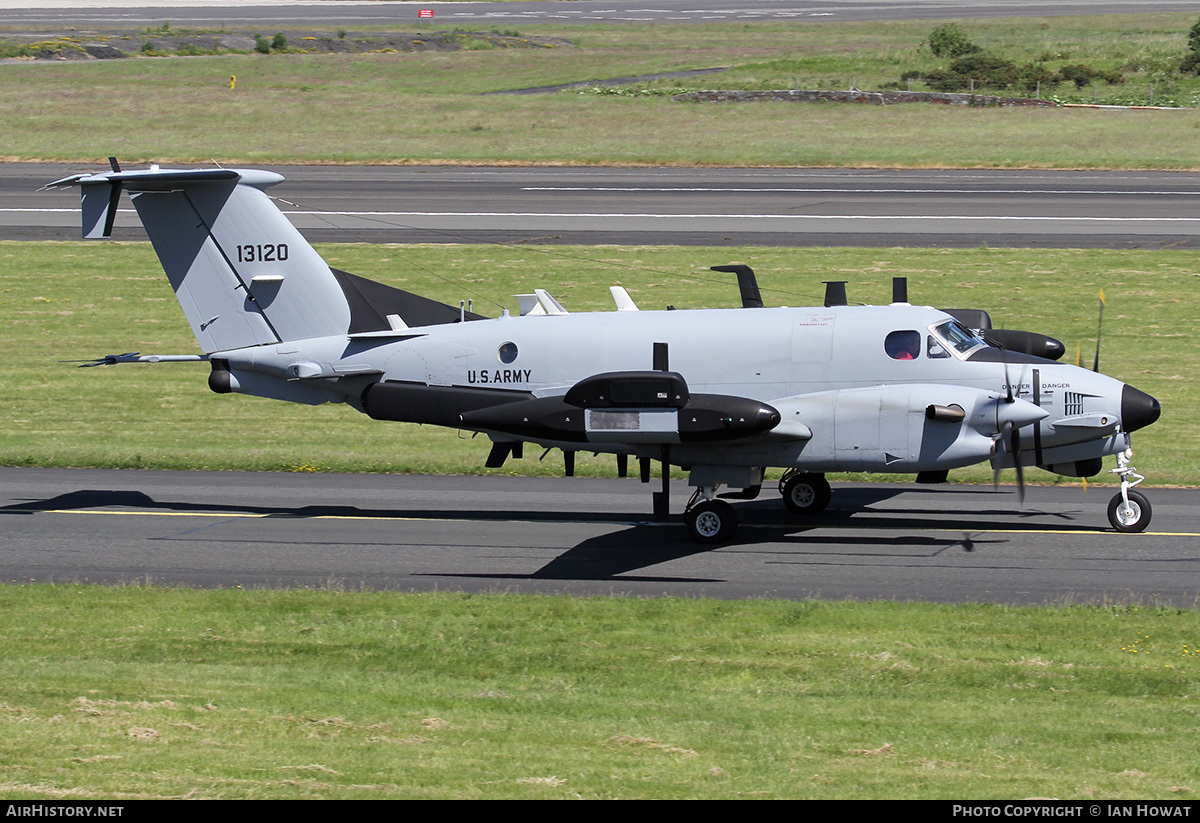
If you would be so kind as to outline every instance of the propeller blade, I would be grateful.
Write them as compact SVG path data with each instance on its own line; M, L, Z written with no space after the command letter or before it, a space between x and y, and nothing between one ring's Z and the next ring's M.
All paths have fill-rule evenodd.
M1008 434L1012 428L1012 422L1004 422L992 444L993 460L993 490L998 491L1000 475L1001 471L999 458L1002 448L1007 448L1008 444Z
M1094 372L1098 372L1100 351L1102 322L1105 303L1105 298L1104 291L1100 290L1100 299L1098 319L1098 325L1096 345L1096 350L1093 369Z
M1011 421L1006 421L999 434L999 438L1003 445L1004 450L1011 455L1017 477L1019 504L1023 505L1025 497L1024 468L1021 456L1021 447L1020 428ZM994 490L998 490L1000 471L998 462L994 464L993 481Z
M1023 505L1025 496L1024 475L1020 451L1020 429L1013 426L1011 434L1011 448L1017 477L1019 502Z
M111 236L122 191L122 183L116 182L111 185L109 205L105 217L105 222L103 232L103 237L109 237Z
M1010 377L1009 370L1008 349L1002 344L997 347L1000 349L1004 370L1004 375L1007 392L1006 398L1006 402L1010 404L1014 402L1014 394Z

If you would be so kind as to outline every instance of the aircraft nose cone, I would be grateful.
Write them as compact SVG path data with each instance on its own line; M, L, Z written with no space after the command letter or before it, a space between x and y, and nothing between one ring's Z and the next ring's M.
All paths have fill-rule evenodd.
M1161 406L1157 399L1129 385L1125 385L1122 392L1121 409L1121 417L1124 430L1130 432L1149 426L1161 416Z

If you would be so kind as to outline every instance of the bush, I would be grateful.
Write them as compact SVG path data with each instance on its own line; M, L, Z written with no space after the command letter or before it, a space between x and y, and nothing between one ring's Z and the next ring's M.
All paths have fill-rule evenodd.
M1188 33L1188 48L1190 52L1200 52L1200 19L1190 29Z
M973 84L977 88L1005 89L1017 83L1021 78L1021 69L1014 63L1002 58L982 54L963 57L952 61L948 69L931 72L925 77L931 87L938 91L951 92L969 89Z
M951 23L941 25L933 29L929 37L928 44L933 55L941 57L959 57L980 52L980 47L969 40L965 32L955 24Z
M1102 74L1092 67L1082 64L1078 64L1073 66L1064 66L1060 68L1058 72L1064 81L1073 82L1077 89L1082 89Z
M1063 79L1060 74L1040 64L1035 64L1024 65L1021 70L1021 84L1027 92L1032 93L1057 86Z
M282 51L287 49L287 40L284 34L280 32L274 36L271 42L271 48L277 51Z

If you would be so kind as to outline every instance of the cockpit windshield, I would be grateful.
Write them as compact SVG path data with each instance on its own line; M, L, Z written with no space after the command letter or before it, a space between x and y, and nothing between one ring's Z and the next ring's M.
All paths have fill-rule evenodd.
M931 328L934 337L950 352L961 358L965 357L976 349L987 345L976 333L964 326L958 320L949 320Z

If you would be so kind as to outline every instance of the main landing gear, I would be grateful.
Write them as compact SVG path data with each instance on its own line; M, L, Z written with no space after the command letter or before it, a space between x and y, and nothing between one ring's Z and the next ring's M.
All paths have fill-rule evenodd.
M733 506L716 496L716 486L698 487L684 511L684 520L691 538L699 544L714 545L728 542L733 538L738 526L738 518ZM779 480L779 490L788 509L796 515L815 515L823 511L831 500L831 487L823 474L790 470ZM752 494L730 494L721 496L747 499L757 494L757 487L753 487Z
M1145 479L1129 463L1133 451L1129 449L1117 455L1118 466L1109 473L1119 474L1121 481L1121 489L1110 501L1108 508L1108 518L1111 524L1117 531L1131 533L1141 532L1148 526L1152 515L1152 508L1146 496L1131 489Z
M685 511L684 518L689 534L696 543L712 545L728 542L736 531L738 523L736 513L732 505L724 500L711 497L700 499L704 493L704 489L698 489Z
M786 507L795 514L810 515L819 513L825 509L831 498L831 487L823 474L802 472L794 469L784 474L779 483L779 489Z

